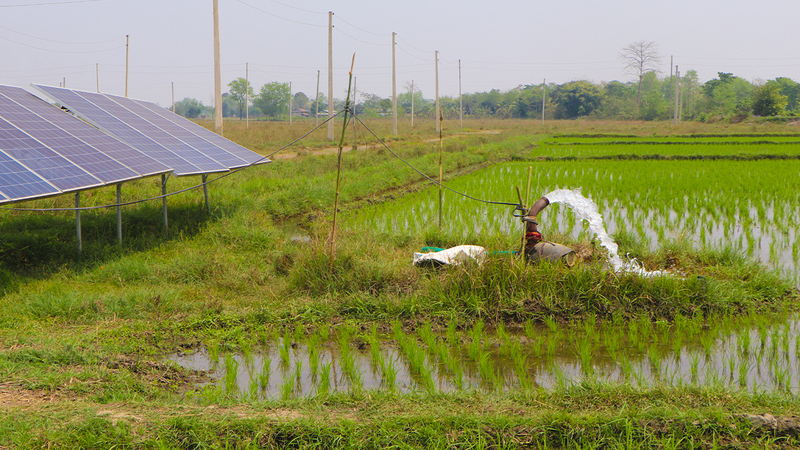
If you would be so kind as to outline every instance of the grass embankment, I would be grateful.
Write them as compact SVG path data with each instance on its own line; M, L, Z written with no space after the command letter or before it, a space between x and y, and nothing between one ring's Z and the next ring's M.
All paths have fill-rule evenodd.
M735 414L768 412L781 417L795 413L796 398L793 394L732 392L719 387L643 388L584 383L547 391L535 389L401 394L367 391L326 394L307 399L257 400L221 395L213 403L187 394L203 376L158 361L159 354L200 348L213 340L228 350L251 347L262 336L296 326L310 331L399 320L409 328L428 321L469 325L478 318L491 323L520 323L554 318L563 322L616 317L671 321L678 315L713 319L714 315L789 309L798 302L789 282L728 250L697 250L678 243L650 252L631 240L619 242L653 269L668 268L686 276L651 279L612 275L600 267L598 251L588 242L577 242L588 262L572 270L555 265L529 266L504 258L452 270L419 270L410 266L411 253L425 245L448 246L466 242L462 235L398 235L389 230L341 230L332 271L326 243L333 195L334 157L309 155L244 171L211 185L211 216L202 214L201 196L189 193L170 198L169 232L163 232L158 205L136 207L125 211L125 242L117 249L114 211L83 213L84 256L75 256L72 214L3 214L0 288L6 292L0 304L0 446L47 448L210 448L415 446L420 447L672 447L797 444L796 428L756 429ZM370 201L385 201L417 187L420 176L396 161L388 152L379 149L347 154L342 193L345 211ZM464 136L445 140L445 165L450 175L526 153L540 137L526 137L518 127L497 135ZM437 173L437 144L408 141L392 147L425 173ZM147 180L125 185L125 196L142 198L157 192L157 183ZM87 192L85 204L112 203L112 190ZM495 236L471 236L468 243L491 247L508 240ZM69 206L71 199L57 198L25 206ZM170 191L192 184L193 179L170 180ZM299 229L309 240L294 240ZM251 147L267 154L266 144ZM578 123L581 132L591 125Z

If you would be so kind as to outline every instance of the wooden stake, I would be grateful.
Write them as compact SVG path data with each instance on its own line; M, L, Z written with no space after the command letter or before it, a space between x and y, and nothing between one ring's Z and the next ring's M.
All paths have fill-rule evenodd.
M437 110L439 117L438 123L439 135L439 194L439 228L441 231L443 220L443 153L442 121L443 120L441 110Z
M353 70L355 57L354 53L351 64L351 70L349 74L348 90L347 95L344 113L342 131L338 148L338 153L336 186L332 228L330 246L330 272L333 273L333 267L335 252L335 244L336 230L338 211L338 205L340 190L340 185L343 147L346 129L348 121L348 115L350 104L350 97L353 78Z

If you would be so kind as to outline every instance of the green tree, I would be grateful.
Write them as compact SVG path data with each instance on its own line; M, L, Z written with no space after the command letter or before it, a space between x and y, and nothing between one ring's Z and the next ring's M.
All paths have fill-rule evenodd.
M703 85L702 89L704 96L704 109L707 113L726 116L736 114L748 114L751 102L751 93L754 87L749 82L730 73L719 72L717 78L708 81Z
M294 95L293 104L296 108L305 109L309 109L310 105L310 99L302 92L298 92Z
M556 118L559 119L563 118L570 119L588 115L600 106L602 100L603 94L599 87L586 80L580 80L567 83L559 86L554 93L556 108Z
M201 102L196 99L187 97L180 101L175 103L175 113L188 118L195 118L199 117L203 110L204 106Z
M605 84L602 88L604 96L600 113L601 117L608 119L631 119L635 117L637 108L636 98L638 87L638 83L624 83L615 80Z
M274 118L287 112L290 94L289 83L271 82L262 86L259 96L255 99L254 103L266 116Z
M238 104L239 118L242 118L246 102L254 97L253 88L245 78L240 77L230 82L228 86L230 89L230 98Z
M765 84L754 89L752 101L753 114L760 116L775 116L784 114L788 98L780 93L780 85L774 81L770 81Z
M786 96L787 100L786 108L787 112L796 113L800 112L800 83L798 83L789 78L783 77L777 77L774 81L779 87L781 95Z

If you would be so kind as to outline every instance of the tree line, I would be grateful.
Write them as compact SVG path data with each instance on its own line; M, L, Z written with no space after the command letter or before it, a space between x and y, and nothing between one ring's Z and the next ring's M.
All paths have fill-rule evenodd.
M450 96L440 97L440 104L445 118L458 118L462 103L464 117L483 118L522 118L541 119L544 107L544 119L574 119L582 117L613 120L666 120L674 116L675 81L678 82L678 112L682 120L712 121L722 118L757 116L800 116L800 84L786 77L755 83L729 73L719 72L718 77L701 84L698 80L696 71L690 69L679 77L671 76L659 77L655 70L643 73L640 80L629 82L614 81L595 83L585 80L577 80L562 84L548 83L522 85L506 91L496 90L464 94L461 98ZM228 84L230 91L223 95L223 117L244 117L247 106L251 117L282 119L288 117L290 95L295 115L313 115L317 113L317 99L302 92L291 94L288 83L273 82L264 84L257 95L241 77ZM385 116L392 114L392 101L373 94L358 92L355 103L355 113L365 116ZM213 108L193 98L186 98L175 104L175 112L187 117L213 116ZM434 100L424 98L422 91L413 90L414 113L416 117L434 118ZM398 94L398 114L402 116L411 114L412 92L408 86L406 92ZM327 97L319 92L320 113L327 112ZM342 100L334 99L335 108L342 108ZM245 104L245 90L249 101Z
M578 80L560 84L527 84L505 91L496 89L486 92L465 94L460 97L441 97L440 102L444 118L457 118L462 112L466 117L483 118L517 118L574 119L582 117L616 120L665 120L677 116L681 120L713 121L728 117L742 119L750 115L765 116L800 116L800 84L786 77L779 77L774 80L751 82L730 73L718 72L718 77L701 84L695 70L659 78L659 67L662 57L654 41L637 41L622 48L618 56L628 74L636 76L635 82L610 81L597 84L586 80ZM263 85L257 96L245 78L237 78L228 84L230 91L223 95L223 117L244 116L247 111L254 117L282 118L288 115L316 115L326 108L328 103L323 92L312 98L301 92L291 95L289 83L272 82ZM398 95L398 114L432 118L437 117L433 100L427 99L411 85L406 85L406 92ZM357 91L354 101L355 113L366 116L392 115L392 99ZM211 116L214 111L195 99L187 98L175 105L175 112L188 117ZM340 110L342 101L334 98L334 109Z

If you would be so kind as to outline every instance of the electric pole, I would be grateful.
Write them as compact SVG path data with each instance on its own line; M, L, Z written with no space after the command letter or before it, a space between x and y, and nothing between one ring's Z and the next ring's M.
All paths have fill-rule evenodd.
M393 135L397 136L398 132L397 125L397 104L396 81L396 45L395 41L396 33L392 31L392 90L393 112Z
M439 89L438 76L438 49L435 53L435 105L436 111L434 115L436 123L436 133L440 133L441 129L441 124L439 119L440 111Z
M219 14L218 9L218 0L213 0L214 43L214 66L215 88L215 129L216 133L222 136L223 134L223 113L222 100L221 77L220 46Z
M333 77L332 46L332 27L333 29L332 20L333 12L329 10L328 44L328 116L329 120L328 125L328 139L333 142L334 138L334 123L333 119L334 115L333 94Z
M129 93L129 35L126 35L126 57L125 80L125 97L128 97Z

